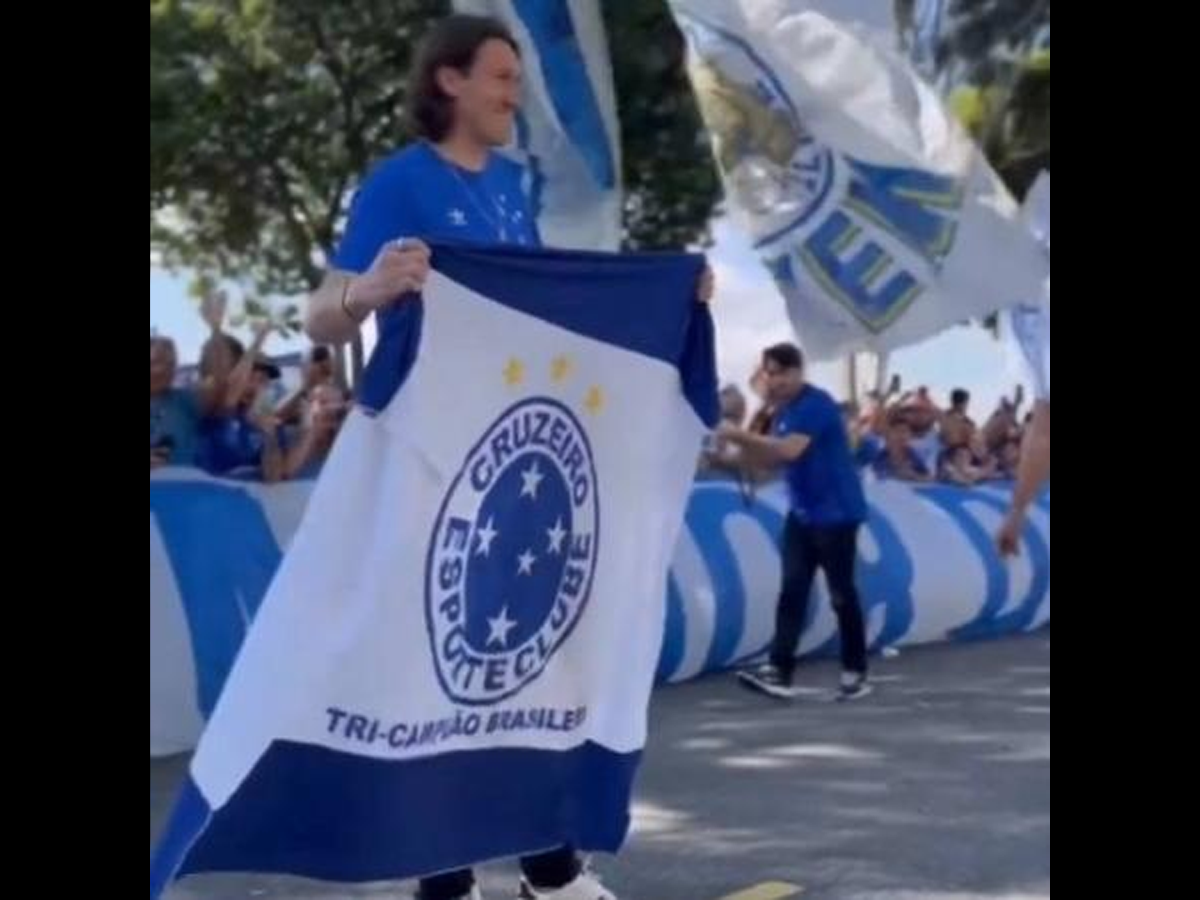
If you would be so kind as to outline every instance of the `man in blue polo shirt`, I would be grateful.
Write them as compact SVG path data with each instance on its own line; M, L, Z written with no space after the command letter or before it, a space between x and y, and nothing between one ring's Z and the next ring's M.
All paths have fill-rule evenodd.
M858 532L867 515L865 496L839 405L828 392L805 382L803 358L798 347L785 343L766 348L762 360L768 402L778 409L770 435L759 435L723 425L719 436L739 447L744 464L784 469L791 505L782 540L783 580L776 613L776 627L768 663L756 669L740 672L738 678L747 686L782 700L796 695L792 683L798 647L807 615L812 585L817 569L824 570L839 628L843 669L838 699L857 699L869 693L864 619L854 576Z

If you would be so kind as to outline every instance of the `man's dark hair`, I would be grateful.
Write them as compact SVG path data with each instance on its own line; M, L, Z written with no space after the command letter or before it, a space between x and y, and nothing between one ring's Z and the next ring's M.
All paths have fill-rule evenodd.
M956 408L967 405L970 399L970 395L968 391L962 388L958 388L953 390L950 396L952 406Z
M511 33L503 23L490 17L458 14L441 19L424 39L418 51L410 77L408 102L410 125L416 135L437 143L447 136L453 121L453 99L444 93L437 82L437 71L442 68L453 68L465 74L471 69L479 49L488 40L504 40L519 56L519 48Z
M789 369L803 368L804 361L803 356L799 348L793 344L787 343L780 343L766 348L762 354L763 363L770 361L782 368Z

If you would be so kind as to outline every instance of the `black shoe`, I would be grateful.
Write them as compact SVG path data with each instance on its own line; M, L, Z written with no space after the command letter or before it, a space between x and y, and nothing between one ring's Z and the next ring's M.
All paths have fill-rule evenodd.
M741 684L750 689L763 693L776 699L789 700L796 698L798 691L791 685L791 678L783 674L775 665L769 663L752 670L743 670L738 672L737 676Z
M869 681L866 673L843 672L837 698L839 702L845 702L860 699L871 694L874 689Z

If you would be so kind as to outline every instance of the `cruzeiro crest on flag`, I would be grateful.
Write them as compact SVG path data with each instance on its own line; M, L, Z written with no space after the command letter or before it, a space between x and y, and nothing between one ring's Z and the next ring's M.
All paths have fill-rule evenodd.
M956 176L922 169L875 164L825 145L806 130L788 88L786 65L773 67L745 38L676 8L676 14L689 45L688 67L702 113L714 139L714 148L728 190L770 272L786 297L794 298L803 288L842 307L870 334L880 334L906 312L940 272L955 243L965 184Z
M774 72L745 40L679 10L677 16L689 45L688 68L700 107L713 139L716 156L731 194L749 215L746 222L756 246L763 246L804 224L826 204L836 177L836 157L806 131L790 96Z
M436 672L445 694L454 702L478 706L494 704L514 695L537 678L579 621L589 597L597 557L600 521L596 470L585 427L566 405L548 396L530 396L506 408L491 424L467 454L444 499L430 539L425 576L426 621ZM598 389L594 387L587 406L593 411Z

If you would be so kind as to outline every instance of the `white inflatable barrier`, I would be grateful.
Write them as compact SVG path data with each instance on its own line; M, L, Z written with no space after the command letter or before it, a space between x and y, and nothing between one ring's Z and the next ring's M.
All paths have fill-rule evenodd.
M191 472L169 471L152 475L150 487L151 756L181 752L193 747L276 567L302 515L312 484L301 482L273 486L219 481ZM1010 499L1007 486L975 488L878 482L866 485L872 515L859 540L859 578L871 650L943 640L967 640L1030 631L1050 621L1050 536L1048 495L1031 514L1021 557L1007 563L997 556L991 540ZM782 484L771 484L748 496L731 480L697 481L669 581L659 681L672 682L723 669L762 654L770 640L780 576L778 541L787 507ZM818 597L801 645L801 655L828 655L836 651L837 632L821 578L817 580Z

